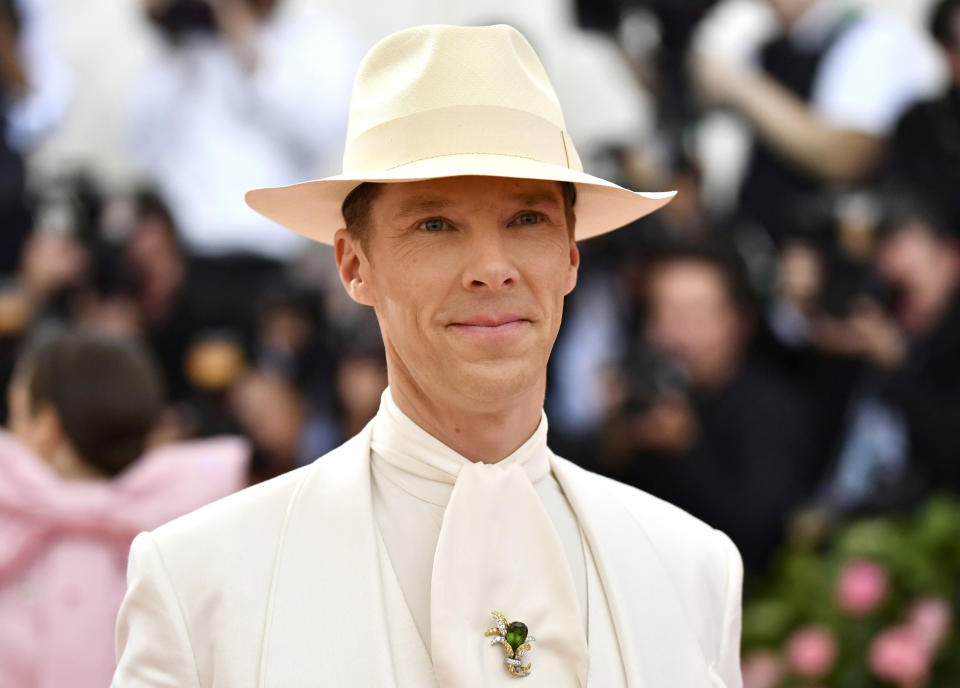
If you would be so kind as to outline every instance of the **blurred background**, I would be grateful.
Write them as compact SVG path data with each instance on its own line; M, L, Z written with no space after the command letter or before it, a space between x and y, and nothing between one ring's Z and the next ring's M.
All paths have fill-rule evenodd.
M548 69L587 171L635 189L681 191L668 208L619 232L584 242L579 286L570 297L551 363L546 405L553 451L676 504L730 535L746 561L744 661L746 686L960 686L960 272L960 0L405 0L389 3L354 0L0 0L0 388L0 516L0 650L0 688L76 684L80 671L109 676L113 641L100 653L90 632L80 650L68 632L101 617L106 639L121 595L126 548L133 535L223 494L305 464L357 432L375 414L386 379L382 347L373 314L349 301L334 274L332 252L272 224L244 206L244 191L338 173L353 75L365 50L389 32L421 23L513 24L528 37ZM50 643L62 649L65 680L50 679ZM53 554L67 540L80 549L80 564Z

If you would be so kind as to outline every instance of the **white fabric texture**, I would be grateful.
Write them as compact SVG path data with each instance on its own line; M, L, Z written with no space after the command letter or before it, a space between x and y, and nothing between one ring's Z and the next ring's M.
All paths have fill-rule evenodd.
M394 684L399 687L420 688L439 688L431 659L420 637L392 566L382 538L378 537L380 568L385 614L393 666ZM620 688L636 685L627 678L620 650L620 643L596 562L585 536L581 545L585 554L589 605L588 635L589 639L589 671L586 684L600 688ZM541 677L539 671L535 678L527 678L524 683L532 685ZM512 681L503 674L498 683L512 685ZM714 685L724 686L722 681Z
M418 426L398 408L388 388L383 394L380 408L372 426L371 450L374 515L415 622L426 647L431 648L430 604L434 559L445 510L460 469L471 462L445 445ZM517 464L526 472L560 540L568 569L573 580L584 629L587 619L586 576L580 531L576 518L559 485L550 472L546 441L547 423L545 413L536 431L521 447L500 462L504 465ZM504 502L503 523L510 523L509 505ZM511 535L499 529L502 540L507 541ZM518 526L518 537L523 533L523 526ZM493 623L488 615L483 621ZM509 615L509 610L497 610Z
M378 533L377 541L381 584L384 604L385 618L390 647L395 685L422 688L439 688L434 673L431 658L421 638L403 594L381 535Z
M578 688L586 685L588 659L587 642L573 585L558 538L523 468L514 463L489 464L477 462L461 467L445 513L434 562L431 601L431 637L434 671L442 687L494 684L507 670L501 648L480 637L480 628L492 626L490 608L503 611L507 622L522 621L537 638L533 645L533 662L526 655L514 659L522 664L513 671L536 671L533 685Z
M588 638L590 658L587 685L605 688L619 688L631 685L627 678L616 630L609 603L601 582L596 560L584 536L583 547L586 559L589 611Z

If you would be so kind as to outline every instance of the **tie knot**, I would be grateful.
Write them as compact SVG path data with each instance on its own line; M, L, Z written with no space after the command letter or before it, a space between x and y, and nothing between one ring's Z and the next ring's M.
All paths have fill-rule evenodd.
M514 469L526 474L529 482L535 484L547 476L550 471L549 453L546 445L547 423L544 413L536 430L518 449L497 463L473 462L447 446L412 421L396 404L388 388L383 394L379 411L374 420L371 442L372 455L375 469L382 472L386 478L410 494L439 506L445 506L453 486L465 468L482 473L490 469L490 476L479 480L493 480L498 472Z
M535 482L528 473L526 469L526 464L522 465L514 461L505 461L489 464L477 462L465 464L461 468L457 477L457 484L467 481L494 491L504 489L509 485L518 481L527 485L531 485ZM547 463L547 472L550 467Z

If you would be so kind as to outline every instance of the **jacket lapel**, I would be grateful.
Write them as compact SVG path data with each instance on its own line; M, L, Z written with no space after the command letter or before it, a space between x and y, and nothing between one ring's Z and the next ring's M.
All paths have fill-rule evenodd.
M568 461L552 455L551 462L553 471L577 516L594 556L600 580L609 605L629 687L659 688L667 686L702 687L711 686L706 659L693 632L685 622L680 600L641 524L617 497L604 489L601 480Z
M273 585L268 604L259 685L263 688L287 688L291 686L338 686L343 685L386 686L394 684L391 656L379 577L380 568L371 498L369 462L370 425L361 433L337 449L314 462L289 503L285 525L279 537Z

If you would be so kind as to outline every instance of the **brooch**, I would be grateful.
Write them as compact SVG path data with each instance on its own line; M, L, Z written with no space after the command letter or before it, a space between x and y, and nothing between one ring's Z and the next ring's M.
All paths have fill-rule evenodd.
M531 647L530 643L535 641L534 637L528 634L527 626L523 623L516 621L508 623L503 614L495 611L491 615L496 619L496 626L486 630L485 637L494 636L491 645L499 644L504 648L506 655L505 659L507 671L514 677L523 677L529 675L531 668L530 664L523 664L522 659L525 654L530 651Z

